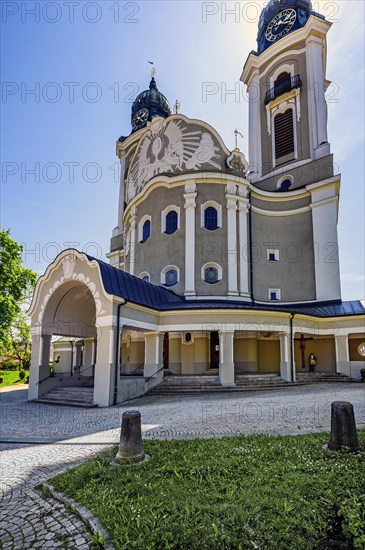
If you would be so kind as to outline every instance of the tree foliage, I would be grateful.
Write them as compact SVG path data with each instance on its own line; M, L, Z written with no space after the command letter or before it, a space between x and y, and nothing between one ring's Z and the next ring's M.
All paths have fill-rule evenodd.
M9 352L12 348L15 334L19 332L23 332L23 339L25 335L25 329L23 325L26 324L24 315L21 317L21 304L25 302L30 297L35 285L38 275L33 271L22 266L22 255L23 247L13 240L10 236L10 230L0 230L0 353ZM22 321L19 320L23 317Z

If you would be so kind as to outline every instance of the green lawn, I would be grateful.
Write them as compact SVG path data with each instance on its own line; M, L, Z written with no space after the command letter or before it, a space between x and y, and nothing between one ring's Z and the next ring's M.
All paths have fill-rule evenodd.
M263 550L356 549L363 550L365 546L365 450L359 453L329 452L321 448L330 439L328 434L271 437L262 435L204 440L176 441L144 441L144 449L151 457L151 461L137 465L109 465L117 449L106 452L76 468L54 478L49 482L59 490L81 502L97 516L112 536L116 549L257 549ZM359 435L361 444L365 445L365 430L360 430Z
M26 381L29 375L29 371L26 371L26 379L24 380L20 380L19 375L20 371L16 370L15 371L11 370L0 370L0 378L3 378L3 382L0 386L0 387L7 386L15 384L22 384L27 383Z

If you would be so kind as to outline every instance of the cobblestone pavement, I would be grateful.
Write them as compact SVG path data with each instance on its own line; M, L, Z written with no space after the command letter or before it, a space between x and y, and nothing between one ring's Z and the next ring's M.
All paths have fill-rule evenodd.
M335 400L345 400L353 403L358 427L365 427L365 386L358 384L340 384L336 383L236 394L207 394L199 396L146 396L117 407L106 409L83 409L28 403L26 389L2 389L0 405L1 419L0 454L2 503L0 515L0 540L4 549L40 548L62 548L84 550L92 547L90 537L81 521L63 505L48 497L44 496L35 488L40 482L92 456L119 440L121 415L126 409L136 408L142 413L143 437L150 439L205 437L254 433L283 434L293 434L330 430L330 403Z

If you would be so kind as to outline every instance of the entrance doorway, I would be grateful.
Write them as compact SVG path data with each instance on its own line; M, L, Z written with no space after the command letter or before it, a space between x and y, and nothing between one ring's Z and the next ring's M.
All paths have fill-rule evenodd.
M215 331L210 333L210 368L215 369L219 368L219 335L218 331Z

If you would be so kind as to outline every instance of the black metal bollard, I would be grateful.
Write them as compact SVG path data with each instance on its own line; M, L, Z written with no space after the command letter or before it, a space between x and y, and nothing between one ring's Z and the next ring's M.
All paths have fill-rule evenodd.
M132 462L137 463L149 458L144 452L142 446L141 421L141 415L139 411L131 410L123 413L122 418L121 434L118 452L115 458L116 462Z
M336 401L331 403L331 438L328 444L328 449L333 450L338 450L345 447L352 451L356 451L360 450L357 433L353 406L350 402L340 401Z

